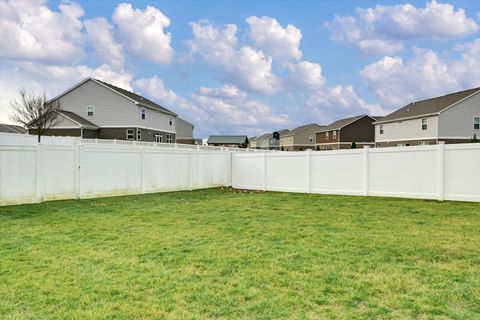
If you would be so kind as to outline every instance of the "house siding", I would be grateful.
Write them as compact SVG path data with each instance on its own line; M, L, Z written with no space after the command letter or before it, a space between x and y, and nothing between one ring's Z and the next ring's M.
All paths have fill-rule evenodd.
M332 130L332 131L328 131L329 135L329 137L330 138L326 139L326 132L322 132L316 133L316 144L331 143L338 143L340 140L339 130ZM334 140L333 135L333 131L338 131L337 132L336 137Z
M193 134L194 126L180 118L177 117L176 120L176 126L175 124L176 130L177 140L188 141L193 141Z
M380 135L380 124L375 125L375 141L377 144L381 142L400 143L403 141L413 141L435 139L438 137L438 116L423 117L427 119L427 130L422 130L422 118L419 118L392 122L383 124L384 133Z
M355 143L362 142L368 142L373 143L375 138L375 126L371 123L376 120L366 116L348 125L341 129L340 138L340 142L350 142L348 143L357 142Z
M126 98L99 84L92 80L88 80L79 86L59 98L62 106L62 109L73 112L93 123L99 126L110 126L114 127L123 126L137 126L138 109L136 104ZM94 106L94 116L88 116L87 114L87 106Z
M480 130L474 130L473 123L473 117L480 117L480 94L477 93L469 98L446 110L440 113L438 122L439 124L438 136L441 138L460 138L458 139L471 138L475 134L480 138Z
M159 111L155 109L139 106L137 106L138 110L137 118L138 117L137 123L139 127L149 128L158 130L164 132L176 133L176 117L172 115L172 116ZM146 114L145 120L141 118L141 111L144 107ZM172 125L169 124L170 117L172 117Z

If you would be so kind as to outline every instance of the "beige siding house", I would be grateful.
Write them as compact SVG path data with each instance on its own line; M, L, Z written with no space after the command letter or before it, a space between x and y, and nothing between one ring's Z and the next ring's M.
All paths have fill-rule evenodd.
M51 100L52 101L60 100L62 110L59 123L46 133L52 135L69 135L93 138L166 142L172 143L176 141L178 115L173 112L142 96L94 78L87 78ZM183 130L187 125L182 121Z
M375 142L377 147L435 144L441 141L448 143L459 143L471 141L474 135L480 138L480 88L476 88L467 90L425 100L413 102L397 110L383 118L375 122Z
M281 150L289 151L311 149L315 149L315 132L319 131L323 126L313 123L298 127L281 136L280 141L280 146Z

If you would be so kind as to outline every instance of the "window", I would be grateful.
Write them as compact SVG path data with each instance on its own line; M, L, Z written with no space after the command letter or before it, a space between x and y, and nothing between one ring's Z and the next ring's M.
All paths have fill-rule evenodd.
M309 135L309 142L313 142L313 135Z
M157 143L161 143L163 142L163 138L162 134L156 134L155 137L155 142Z
M329 134L328 130L325 134L326 141L327 140L329 140Z
M94 106L87 106L87 116L93 116L94 114Z
M141 129L138 129L137 127L137 140L139 140L140 142L141 138Z
M420 146L425 145L429 145L430 144L429 141L421 141L417 144Z
M167 143L172 143L173 141L173 136L172 134L168 134L166 135L167 141Z
M146 119L146 110L147 109L143 108L141 110L141 119L144 120Z
M335 129L333 132L333 139L336 139L337 133Z
M134 129L127 129L126 132L126 139L129 140L134 140Z
M427 130L427 118L422 118L422 130Z
M384 132L383 125L380 125L379 128L379 134L383 134Z
M173 122L173 118L171 115L169 118L169 125L172 126Z
M474 128L475 130L479 130L480 128L480 117L474 117Z

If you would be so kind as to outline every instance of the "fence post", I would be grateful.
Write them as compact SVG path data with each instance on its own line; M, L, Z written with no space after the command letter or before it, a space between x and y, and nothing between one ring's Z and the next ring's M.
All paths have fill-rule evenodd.
M438 142L437 161L437 186L438 198L439 202L444 200L445 187L444 189L445 183L444 185L445 173L445 143L444 141L440 141Z
M80 143L77 143L75 146L75 164L74 168L75 172L74 171L75 177L75 195L76 199L79 199L80 197L80 150Z
M192 150L188 149L188 170L189 186L189 190L191 191L193 187L192 174L193 174L192 165L193 164L192 157Z
M227 150L226 152L227 158L227 187L231 187L232 185L232 179L233 171L232 173L233 167L233 161L232 156L233 158L233 153L231 150Z
M307 193L311 193L311 150L306 150L305 155L306 153L306 191Z
M267 189L267 153L265 150L263 153L263 164L264 174L263 187L263 191L266 191Z
M368 176L369 178L368 165L368 157L370 146L364 146L363 151L363 194L364 196L368 196L369 185Z
M146 166L145 147L143 146L140 147L141 155L141 193L144 194L146 193Z
M35 165L36 163L35 172L35 201L38 202L42 202L44 199L44 188L45 184L44 177L44 169L45 171L44 162L44 153L45 155L44 145L39 142L36 147L36 158Z

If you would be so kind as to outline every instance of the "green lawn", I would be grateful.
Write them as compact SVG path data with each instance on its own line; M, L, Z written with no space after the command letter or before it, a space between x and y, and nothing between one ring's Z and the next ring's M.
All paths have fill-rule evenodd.
M0 207L0 319L195 319L208 318L231 319L366 319L480 319L480 204L399 199L250 192L241 193L226 189L205 190L74 201L58 201L32 205Z

